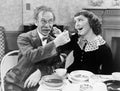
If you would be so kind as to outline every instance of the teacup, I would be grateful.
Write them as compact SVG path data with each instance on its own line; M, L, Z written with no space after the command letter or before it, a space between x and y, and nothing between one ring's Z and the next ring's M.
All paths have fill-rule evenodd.
M67 71L67 69L63 68L59 68L55 70L54 73L59 76L62 77L64 77L66 75Z
M120 72L113 72L112 75L113 79L116 80L120 80Z
M95 82L93 85L93 90L91 91L108 91L107 88L106 84L102 82Z

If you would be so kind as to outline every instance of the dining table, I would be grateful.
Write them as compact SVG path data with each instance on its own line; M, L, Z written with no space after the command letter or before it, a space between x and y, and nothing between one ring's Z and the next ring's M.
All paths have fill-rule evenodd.
M59 87L50 87L46 86L41 82L38 84L40 85L37 91L120 91L120 87L114 90L109 87L107 86L111 84L109 81L116 81L113 77L112 75L97 74L94 75L90 77L88 81L81 81L77 83L71 81L68 73L65 78L63 80L63 85ZM86 86L91 86L91 89L85 89L85 87L88 87ZM107 82L108 80L108 84Z

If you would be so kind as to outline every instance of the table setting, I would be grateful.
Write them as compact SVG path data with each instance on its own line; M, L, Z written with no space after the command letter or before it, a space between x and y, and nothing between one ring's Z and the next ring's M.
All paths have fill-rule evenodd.
M47 75L42 77L39 83L40 86L39 87L37 91L120 91L120 72L114 72L110 75L95 74L89 71L84 70L80 70L72 71L71 73L67 73L67 70L62 68L58 68L60 69L56 69L54 73L51 75Z

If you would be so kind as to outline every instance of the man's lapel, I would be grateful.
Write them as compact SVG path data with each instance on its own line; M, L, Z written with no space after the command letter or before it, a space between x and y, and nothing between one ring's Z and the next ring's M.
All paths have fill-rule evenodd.
M42 42L37 32L37 30L34 30L32 33L32 38L34 47L36 48L40 46L42 46ZM47 41L47 43L53 40L54 38L53 37L49 35ZM51 55L53 55L57 54L56 49L54 49L51 53Z
M55 39L50 35L49 34L47 41L47 43ZM55 48L51 53L53 55L57 54L57 52Z
M42 42L37 32L37 30L34 30L32 33L32 37L33 41L36 46L36 47L41 46L42 46Z

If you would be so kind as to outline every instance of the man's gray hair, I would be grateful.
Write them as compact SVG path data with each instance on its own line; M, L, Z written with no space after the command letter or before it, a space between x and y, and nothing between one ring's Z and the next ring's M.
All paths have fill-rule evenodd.
M55 22L55 14L54 14L52 9L50 7L44 6L39 6L41 7L37 7L34 11L34 19L37 20L38 18L39 13L41 12L45 13L43 12L50 12L54 15L53 16Z

